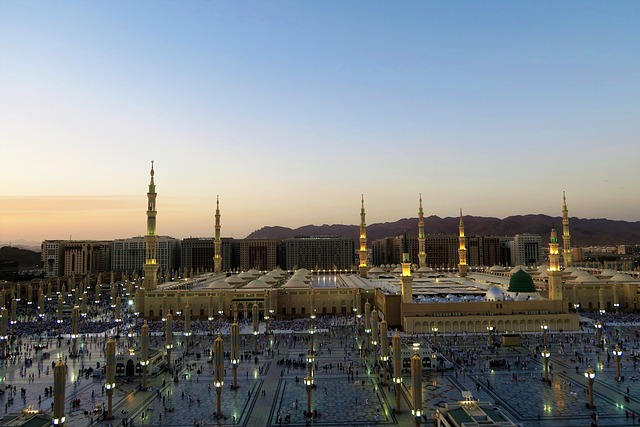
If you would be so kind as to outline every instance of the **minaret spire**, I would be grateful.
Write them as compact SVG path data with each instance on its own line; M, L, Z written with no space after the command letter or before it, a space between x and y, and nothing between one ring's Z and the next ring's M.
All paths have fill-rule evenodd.
M366 223L365 218L366 216L364 202L364 196L362 193L361 204L361 210L360 217L361 215L360 232L360 238L359 261L359 269L361 277L367 277L367 250L366 246L367 242L366 233Z
M425 240L424 223L424 219L423 215L424 215L422 203L422 197L420 192L419 205L419 209L418 213L419 217L418 224L418 237L419 251L418 255L419 261L419 268L426 267L426 261Z
M401 297L402 303L408 304L413 302L412 293L412 283L413 279L411 273L411 262L409 252L409 248L407 236L405 231L403 236L402 247L403 245L402 264L402 274L400 278L401 282Z
M572 255L570 239L569 221L568 212L566 201L566 195L564 190L563 193L563 204L562 213L563 235L563 255L564 267L567 268L572 266Z
M559 246L557 234L555 227L552 224L549 247L549 269L547 270L548 282L548 298L551 300L563 300L562 283L562 272L560 269L560 261Z
M459 235L459 248L458 252L459 256L459 273L460 277L465 277L469 269L467 262L467 256L466 243L464 231L464 227L462 209L460 209Z
M145 262L143 269L145 275L143 285L145 290L154 290L157 286L157 274L159 267L157 263L157 246L156 223L156 217L157 213L156 208L156 194L154 178L155 173L153 160L151 161L150 180L149 187L147 195L148 199L147 222L147 233L145 237Z
M221 228L220 221L219 196L217 196L216 201L215 226L214 254L214 272L219 273L221 272L222 268L221 248L220 229Z

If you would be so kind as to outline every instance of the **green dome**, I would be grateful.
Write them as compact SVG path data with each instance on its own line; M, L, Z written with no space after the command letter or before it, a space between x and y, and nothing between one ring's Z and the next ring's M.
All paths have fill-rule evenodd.
M531 276L523 270L519 270L511 276L509 283L508 292L523 293L533 293L537 292L535 287Z

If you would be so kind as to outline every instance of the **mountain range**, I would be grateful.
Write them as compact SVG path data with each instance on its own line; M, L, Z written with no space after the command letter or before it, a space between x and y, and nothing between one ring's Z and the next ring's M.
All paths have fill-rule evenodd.
M560 238L562 234L562 218L539 214L510 216L503 219L491 217L464 216L465 234L469 236L509 236L526 233L539 234L546 240L554 224ZM574 217L570 219L571 246L607 246L623 244L640 244L640 221L633 222L604 219L586 219ZM294 229L278 226L266 226L249 234L246 238L260 238L281 239L312 236L339 236L350 237L357 241L359 237L359 225L326 224L324 225L307 225ZM418 218L405 218L394 222L376 223L367 226L367 239L373 240L405 234L416 236L418 231ZM443 218L434 215L424 218L426 234L439 234L458 235L459 217L447 217Z

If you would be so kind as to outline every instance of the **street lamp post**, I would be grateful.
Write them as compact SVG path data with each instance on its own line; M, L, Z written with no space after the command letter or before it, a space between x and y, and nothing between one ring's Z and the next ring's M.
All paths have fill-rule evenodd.
M380 331L381 353L381 360L383 368L383 374L382 385L387 385L387 372L388 350L388 325L384 317L380 324Z
M493 346L493 335L494 327L491 323L487 326L488 336L488 344L489 348L492 348Z
M108 398L108 410L106 419L113 419L113 395L115 387L115 342L111 336L106 345L106 379L105 388Z
M185 349L187 356L189 353L189 346L190 336L192 335L191 328L191 308L187 301L187 303L184 309L185 320L184 327L184 335L186 343L186 347Z
M543 337L543 347L546 348L547 346L547 336L548 326L546 320L543 320L541 326Z
M146 391L147 387L147 366L149 362L148 356L149 338L149 329L146 319L141 328L141 357L140 364L142 368L142 389Z
M545 382L549 383L549 360L551 353L547 350L546 345L541 353L541 357L542 356L544 361L545 377Z
M315 338L315 321L316 317L315 313L312 312L310 319L311 319L309 332L310 336L310 350L312 355L314 354Z
M254 353L257 353L257 337L259 328L258 307L256 303L254 303L252 307L252 321L254 340Z
M371 341L373 352L373 364L374 370L377 363L377 355L378 333L378 312L375 308L371 312Z
M172 316L169 312L166 317L166 327L165 331L166 339L165 348L166 346L167 362L167 367L171 372L171 351L173 347L173 333L172 328L173 324L172 320Z
M401 339L397 330L392 339L393 355L393 382L395 383L396 403L396 413L400 413L400 397L402 381L402 374L401 347Z
M580 305L579 303L575 303L573 304L575 312L577 313L579 310Z
M233 368L233 383L232 388L236 389L239 387L237 381L237 374L239 359L239 327L236 316L234 316L234 322L231 326L231 361Z
M602 323L601 324L600 320L596 320L594 326L596 330L596 345L598 348L602 347L601 339Z
M620 381L621 376L620 369L620 360L623 353L618 344L615 348L613 351L616 361L616 381Z
M365 354L368 347L368 335L371 331L370 320L371 320L370 311L370 304L367 299L365 303L364 312L364 330L365 334L364 343L365 349L364 347Z
M588 393L588 400L589 398L588 404L590 409L593 409L595 406L593 402L593 384L595 379L596 373L589 364L588 367L584 374L586 379L587 379Z
M437 335L438 331L438 327L434 324L431 329L433 333L433 339L434 347L436 347L438 346Z
M412 415L414 416L415 426L419 427L421 422L422 410L422 363L419 351L420 344L416 342L413 345L414 354L411 360L411 370L412 392Z
M311 396L313 384L313 378L310 376L308 374L306 378L305 376L304 383L306 388L307 396L307 408L306 413L308 417L311 412Z
M80 311L78 306L75 306L72 310L72 328L70 336L72 340L72 350L71 357L78 357L77 343L78 333L78 323L79 315Z
M65 392L67 371L67 367L60 359L54 367L54 392L53 415L52 424L55 426L63 426L65 423L65 414L64 410L65 402Z
M8 326L9 322L7 310L3 306L0 309L0 342L1 340L0 358L5 359L3 358L8 358L9 354L8 331Z
M223 384L224 364L224 345L223 341L220 330L216 339L214 343L214 385L216 389L216 393L217 397L216 402L216 418L222 418L221 407L221 392Z

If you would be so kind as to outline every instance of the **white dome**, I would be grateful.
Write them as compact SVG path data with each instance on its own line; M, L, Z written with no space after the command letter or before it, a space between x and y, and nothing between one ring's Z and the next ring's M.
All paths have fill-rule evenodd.
M233 286L223 279L220 280L216 281L207 286L209 287L207 288L214 289L228 289L233 288Z
M504 294L502 290L498 287L496 286L493 286L489 287L485 296L486 301L500 301L504 299Z
M518 293L514 298L515 301L525 301L529 299L529 296L532 294L526 293Z
M594 282L598 282L598 279L588 274L586 275L579 275L572 281L579 283Z
M265 282L266 281L256 279L256 280L251 281L250 283L245 286L245 288L267 288L271 286Z
M497 265L493 265L489 270L491 272L500 272L505 271L505 268L501 266Z
M238 285L243 283L246 282L237 275L233 275L228 277L224 280L229 284L232 285Z
M600 274L600 276L611 277L615 276L619 273L618 272L612 269L604 269Z
M247 271L245 272L243 272L238 275L239 278L245 281L248 281L254 278L254 275Z
M259 270L255 269L252 269L246 272L253 275L253 277L258 277L262 275L262 274Z
M297 278L293 277L284 285L283 284L283 288L310 288L309 284Z
M635 279L631 276L627 274L619 273L615 275L609 280L617 282L625 282L632 281L636 283L637 279Z
M258 278L257 280L263 281L268 284L270 285L276 283L278 280L269 274L267 274Z

